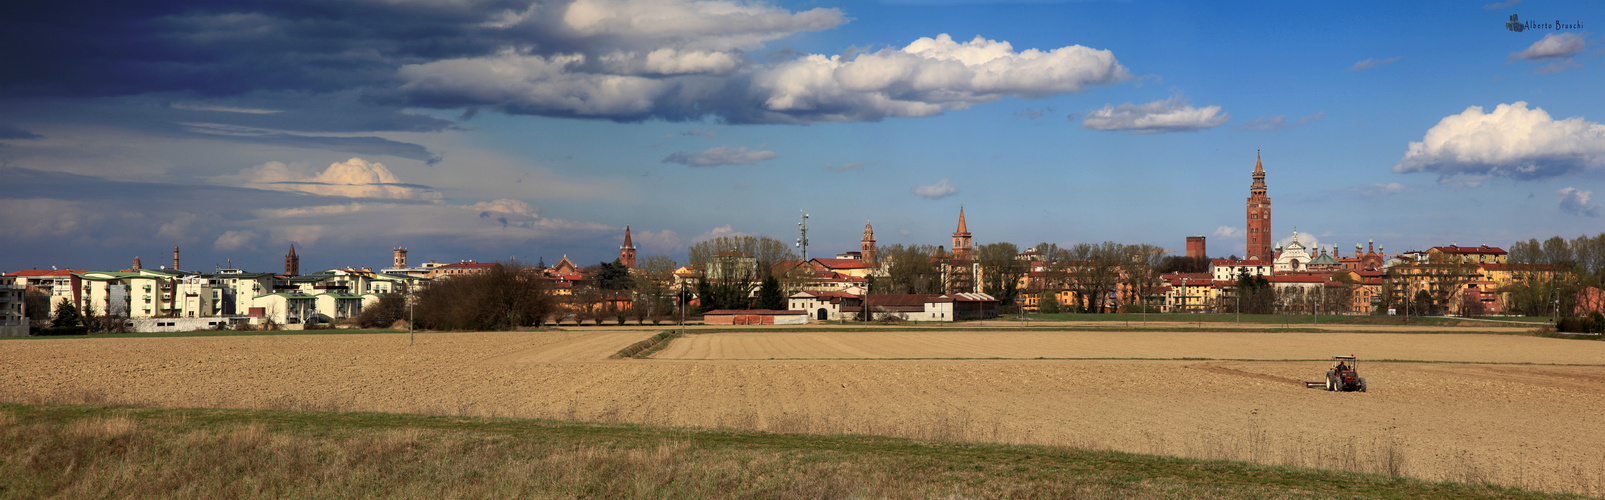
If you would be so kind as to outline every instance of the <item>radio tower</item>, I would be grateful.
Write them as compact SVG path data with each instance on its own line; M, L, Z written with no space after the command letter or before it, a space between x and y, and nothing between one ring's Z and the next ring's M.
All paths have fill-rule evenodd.
M808 241L807 232L808 230L806 222L810 215L804 212L798 225L800 232L800 236L797 240L797 245L800 249L802 261L807 262L808 260L807 253Z

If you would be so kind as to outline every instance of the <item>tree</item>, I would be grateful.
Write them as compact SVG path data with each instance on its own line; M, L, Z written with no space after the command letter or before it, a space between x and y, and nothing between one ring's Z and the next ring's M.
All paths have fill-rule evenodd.
M630 289L633 283L629 268L618 260L611 262L603 262L599 264L594 275L597 287L604 290L625 290Z
M756 308L770 310L787 310L786 298L778 280L775 276L769 275L764 278L758 293Z
M1251 314L1273 314L1276 310L1278 295L1275 289L1264 276L1250 275L1245 271L1240 272L1237 280L1236 291L1238 298L1233 305L1240 308L1239 312Z
M550 293L547 282L536 273L515 262L497 263L487 273L437 280L417 293L414 313L417 324L426 328L452 330L508 330L540 323L556 309L555 300Z
M66 328L83 326L83 318L79 310L70 300L63 298L58 304L55 317L52 323L52 327L59 328Z
M50 313L50 302L49 295L42 291L30 288L25 292L24 303L27 317L34 325L40 325L49 319Z
M698 298L704 302L703 310L726 309L747 309L752 307L752 299L761 279L771 273L775 264L787 260L795 260L796 256L786 244L772 238L741 235L737 236L722 236L694 244L688 251L688 257L694 267L700 268L702 275L698 282Z
M1045 290L1039 293L1039 312L1042 314L1058 314L1060 310L1056 292L1049 290Z
M879 259L886 276L873 282L870 294L932 294L941 293L943 285L941 271L935 259L936 247L931 245L908 245L896 244L879 249Z
M404 297L398 294L386 294L380 296L378 301L373 305L363 308L357 319L359 326L366 328L386 328L398 321L407 318L407 312Z
M977 260L981 266L982 276L982 291L998 300L1001 307L1013 306L1018 293L1019 281L1029 270L1029 264L1017 258L1020 252L1015 244L1004 242L979 245L975 250Z

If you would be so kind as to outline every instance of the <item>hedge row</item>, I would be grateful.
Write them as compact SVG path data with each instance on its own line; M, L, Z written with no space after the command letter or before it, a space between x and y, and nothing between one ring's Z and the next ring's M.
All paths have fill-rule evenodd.
M633 344L619 351L614 357L617 358L624 358L645 357L665 345L671 340L679 336L679 332L671 330L662 332L648 339Z

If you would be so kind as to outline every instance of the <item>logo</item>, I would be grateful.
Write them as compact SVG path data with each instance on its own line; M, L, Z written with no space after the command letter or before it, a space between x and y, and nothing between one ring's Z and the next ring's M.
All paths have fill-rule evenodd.
M1530 29L1574 30L1583 28L1583 24L1579 21L1572 23L1565 23L1558 20L1551 23L1546 23L1530 21L1519 21L1517 14L1511 14L1508 21L1505 24L1506 29L1513 32L1521 32Z
M1511 14L1506 24L1507 30L1514 32L1520 32L1525 31L1525 27L1522 23L1518 21L1518 14Z

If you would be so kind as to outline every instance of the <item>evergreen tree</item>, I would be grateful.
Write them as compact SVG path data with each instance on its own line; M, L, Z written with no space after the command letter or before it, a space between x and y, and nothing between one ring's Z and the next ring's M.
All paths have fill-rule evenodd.
M787 310L786 298L778 280L775 276L771 275L764 278L760 287L758 297L757 309L778 310Z
M83 318L77 307L73 305L70 301L64 298L57 307L56 316L52 322L52 326L58 328L83 326Z

